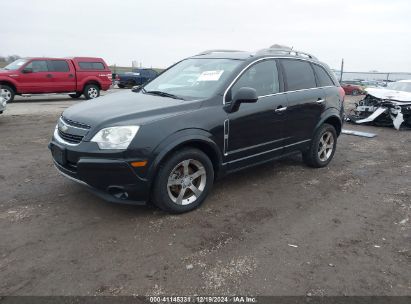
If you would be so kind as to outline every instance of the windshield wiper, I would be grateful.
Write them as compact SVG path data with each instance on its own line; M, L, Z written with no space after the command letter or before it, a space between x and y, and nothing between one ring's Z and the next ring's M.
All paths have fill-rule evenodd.
M185 99L176 95L161 91L155 91L157 90L152 91L148 91L144 90L145 95L146 94L150 94L159 96L172 98L177 99L183 100Z

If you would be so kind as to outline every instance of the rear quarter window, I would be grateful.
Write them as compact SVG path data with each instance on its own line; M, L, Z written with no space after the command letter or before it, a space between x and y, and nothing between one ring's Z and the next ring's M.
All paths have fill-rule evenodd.
M284 69L286 81L288 87L288 91L300 90L304 89L315 88L316 86L315 75L310 63L306 61L289 59L282 59L281 61Z
M321 67L319 65L313 64L313 67L317 76L318 82L318 86L320 87L329 86L333 86L335 85L333 81L327 72Z
M85 70L105 70L105 66L100 62L79 62L78 64L80 68L80 69Z

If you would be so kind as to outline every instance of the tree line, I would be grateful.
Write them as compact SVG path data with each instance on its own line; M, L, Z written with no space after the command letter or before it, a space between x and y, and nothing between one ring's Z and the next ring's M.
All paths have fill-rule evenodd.
M17 55L1 56L0 54L0 62L3 62L10 63L16 60L21 58L21 57Z

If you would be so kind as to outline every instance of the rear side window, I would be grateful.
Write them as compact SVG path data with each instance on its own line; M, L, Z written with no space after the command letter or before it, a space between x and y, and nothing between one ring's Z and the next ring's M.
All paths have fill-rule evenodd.
M32 69L33 72L48 72L48 66L46 61L44 60L35 60L31 62L24 68L28 69Z
M84 70L105 70L105 66L100 62L79 62L78 64L81 69Z
M305 61L288 59L283 59L282 62L284 69L286 80L288 87L288 91L300 90L305 89L314 88L316 87L315 76L312 68L309 62Z
M329 86L333 86L335 85L333 81L326 71L321 67L315 64L313 64L313 67L317 76L319 84L318 82L318 86L320 87Z
M49 71L54 72L68 72L70 71L68 63L64 60L50 60L52 61L48 61L48 65Z
M262 96L277 93L279 92L279 88L278 73L276 62L273 60L266 60L253 65L249 68L238 80L233 86L231 90L231 96L234 97L238 90L242 87L249 87L254 88L257 92L257 96Z

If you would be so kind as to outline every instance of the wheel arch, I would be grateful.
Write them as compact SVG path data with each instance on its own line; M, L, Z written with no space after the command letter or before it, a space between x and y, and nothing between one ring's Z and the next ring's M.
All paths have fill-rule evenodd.
M0 80L0 86L4 85L8 86L13 89L15 94L16 94L18 93L17 88L17 87L13 82L5 80Z
M341 133L342 129L342 121L340 117L337 109L332 108L330 109L324 113L320 120L315 129L315 133L319 127L325 123L327 123L333 126L334 126L338 137Z
M81 91L85 91L84 90L87 85L93 84L98 86L100 90L102 89L102 85L101 84L98 80L94 79L89 79L85 81L82 87Z
M213 165L215 179L221 171L222 154L218 146L212 138L211 134L206 131L197 129L192 129L190 130L185 130L171 136L156 148L154 154L156 155L148 172L147 177L152 183L156 175L161 164L173 153L178 150L188 147L190 147L198 149L205 153L210 159Z

